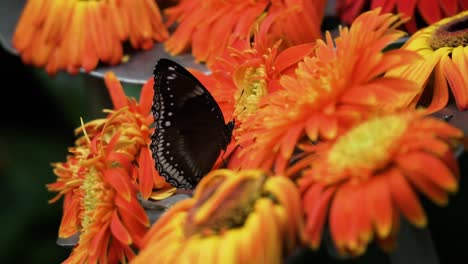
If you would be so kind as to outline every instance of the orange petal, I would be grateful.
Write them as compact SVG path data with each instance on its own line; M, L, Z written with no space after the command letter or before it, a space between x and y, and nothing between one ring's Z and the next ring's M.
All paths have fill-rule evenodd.
M348 246L348 242L352 240L352 235L354 227L350 226L354 223L350 218L352 218L352 211L353 211L349 202L348 191L345 186L341 186L337 191L331 204L330 208L329 219L330 231L334 241L339 250L343 250Z
M283 157L287 159L289 159L295 147L297 142L302 134L303 129L303 125L302 124L298 124L289 128L287 134L283 137L280 150Z
M306 213L313 208L315 203L319 200L325 190L325 186L312 180L312 177L306 177L311 179L311 181L305 181L303 177L300 182L301 187L302 185L301 192L303 195L302 200L302 204L304 209Z
M132 243L132 239L128 231L125 227L120 220L118 215L116 211L114 211L111 221L110 226L113 236L123 244L125 245L129 245Z
M327 188L322 194L316 202L309 209L305 209L307 212L307 216L306 231L309 236L311 247L315 249L319 247L323 230L327 215L327 213L331 197L334 194L335 188Z
M432 99L430 104L427 108L428 113L432 113L440 110L444 108L447 104L449 98L447 82L446 81L445 75L441 66L441 64L439 64L435 67L434 74L434 82L432 86L433 88L433 92Z
M425 214L423 209L420 204L417 195L413 191L411 187L398 169L393 169L385 175L387 181L390 187L392 198L396 205L407 219L413 224L419 227L425 226L427 222Z
M121 196L117 195L115 198L115 203L118 208L118 209L123 211L122 214L125 214L131 216L139 222L144 225L147 226L149 225L149 220L143 208L136 198L134 198L129 201L125 200Z
M366 201L366 192L361 191L361 190L356 188L350 192L354 192L352 196L354 205L353 206L355 211L353 215L355 220L355 225L356 225L355 229L358 233L360 241L367 243L372 237L373 232L372 227L372 218L371 220L372 213L368 211L367 207L362 205L363 202Z
M311 141L316 141L318 138L319 125L320 125L319 119L317 115L313 115L307 119L306 124L305 130L308 137Z
M337 121L335 117L326 115L322 115L320 119L319 131L320 135L321 136L326 139L334 139L337 135L338 130L338 126Z
M78 232L79 232L80 228L80 221L79 217L80 209L81 208L79 199L73 199L73 193L69 191L65 196L63 204L63 214L59 229L59 234L58 234L60 238L67 238L73 235Z
M154 185L153 180L153 172L152 174L153 168L152 157L151 157L149 149L145 147L141 149L138 161L138 174L139 188L140 192L145 200L148 199L151 194Z
M399 167L405 171L410 174L414 172L419 174L445 190L453 192L457 190L458 184L456 179L449 169L437 158L429 154L424 153L420 152L413 152L405 155L397 161Z
M454 154L450 149L448 149L443 153L437 153L438 156L445 165L450 169L452 173L452 174L456 177L457 181L460 175L460 166L457 159Z
M140 109L141 113L145 115L145 114L150 113L153 100L153 96L154 92L153 88L154 84L154 79L150 77L142 87L139 99L140 105Z
M375 225L378 236L383 238L388 236L390 234L392 227L392 205L390 192L384 178L379 175L376 175L375 178L370 181L366 189L366 196L368 200L368 209L371 213L373 217L373 222Z
M448 150L450 153L450 149L448 145L444 142L436 138L429 138L415 137L417 138L412 138L404 141L400 150L403 153L413 151L423 150L429 153L431 153L440 157L440 156L444 155Z
M428 24L432 24L442 19L442 15L441 10L439 5L434 3L430 1L418 1L418 9L420 14L427 23Z
M342 206L340 209L341 213L341 217L337 216L343 225L342 234L343 232L344 244L342 250L354 254L360 254L367 246L368 241L371 239L373 233L372 226L371 214L366 207L361 205L366 201L364 193L359 187L355 186L351 183L349 183L341 186L342 192L341 198L338 194L335 197L333 203L341 200ZM332 229L332 213L333 209L330 210L330 226Z
M133 161L129 155L125 153L115 152L116 151L111 151L106 157L106 161L109 163L107 164L111 163L114 165L118 164L120 167L125 169L128 171L130 171L133 165Z
M131 186L130 179L129 175L123 169L119 168L111 168L105 170L103 176L106 182L112 186L117 192L119 197L120 196L122 197L129 202L132 198Z
M119 109L125 106L127 106L127 98L122 86L120 82L117 78L115 74L112 72L106 72L104 79L106 86L110 94L111 99L115 109Z
M437 137L438 137L450 142L455 138L456 139L460 139L463 137L464 133L462 130L456 127L441 120L433 118L427 118L423 119L418 122L418 127L416 128L422 128L433 133L437 135Z
M406 179L408 179L417 189L423 193L430 199L437 204L441 206L446 205L448 201L447 193L438 186L432 182L426 177L422 175L418 172L408 172L402 169L402 172Z
M108 231L109 223L105 223L102 227L101 225L99 232L92 238L91 244L89 247L89 254L92 255L96 255L96 253L102 250L103 246L103 245L107 245L110 237L110 233Z
M303 59L307 55L311 54L314 48L315 44L311 43L307 43L307 44L298 45L290 47L286 49L279 53L279 54L276 58L274 64L274 66L277 72L281 72L294 65L299 61Z
M144 237L148 230L148 225L143 224L137 219L136 219L132 216L125 213L119 210L118 214L120 217L121 221L127 230L131 237L132 241L131 243L139 248L142 246L143 237Z
M83 66L84 70L88 72L96 68L97 65L99 60L94 44L91 34L89 32L91 31L86 30L86 32L83 37L83 52L81 64ZM92 7L89 5L86 6L86 11L84 15L84 21L85 25L83 25L84 27L89 28L93 26L90 21L89 18L90 13L89 10Z
M449 83L456 102L457 106L459 110L464 110L468 108L468 77L466 77L466 73L468 69L467 63L465 62L466 58L466 52L463 51L467 48L460 46L453 49L452 56L451 60L448 56L444 56L441 61L442 68Z

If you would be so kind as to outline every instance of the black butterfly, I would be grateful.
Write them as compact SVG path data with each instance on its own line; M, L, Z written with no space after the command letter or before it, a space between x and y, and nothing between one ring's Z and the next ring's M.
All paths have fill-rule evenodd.
M168 59L160 59L154 67L154 94L152 110L155 122L155 130L151 138L151 148L155 162L155 166L159 173L173 186L180 189L194 189L203 176L211 170L222 150L225 150L231 139L234 126L234 120L225 124L223 115L217 103L205 87L187 70L182 66Z

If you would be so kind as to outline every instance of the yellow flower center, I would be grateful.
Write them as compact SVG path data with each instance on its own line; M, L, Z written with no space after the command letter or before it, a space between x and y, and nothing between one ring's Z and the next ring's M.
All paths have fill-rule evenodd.
M463 16L459 17L449 20L449 22L442 25L435 31L430 40L430 45L434 50L445 47L449 47L468 46L468 12Z
M257 110L258 104L260 100L267 92L267 83L265 77L266 77L265 66L261 65L260 67L256 68L252 67L242 68L237 71L234 78L236 85L238 89L235 95L236 106L234 114L238 120L243 121Z
M333 167L329 168L336 175L342 175L348 172L352 177L363 178L367 177L365 172L368 172L382 168L387 164L390 157L397 146L396 141L400 138L407 128L408 121L400 116L387 116L373 119L357 126L347 133L340 137L331 149L328 155L328 164Z
M185 232L186 236L190 236L194 234L205 236L222 233L227 230L243 226L249 215L253 210L255 202L262 196L262 187L266 179L264 176L258 179L249 178L240 180L233 184L228 188L223 188L224 191L219 191L223 181L219 181L206 188L202 196L199 201L189 212L185 228Z
M94 212L96 211L96 207L101 203L103 189L102 187L103 183L100 177L101 177L97 169L93 167L91 167L88 174L86 176L81 187L84 193L83 201L84 213L82 223L82 229L85 230L96 220L94 216Z

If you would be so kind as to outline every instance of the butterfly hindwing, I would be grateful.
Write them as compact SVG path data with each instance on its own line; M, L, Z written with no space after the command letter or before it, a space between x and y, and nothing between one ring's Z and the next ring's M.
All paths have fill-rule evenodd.
M226 132L224 120L221 110L211 95L194 76L181 66L174 62L166 59L160 59L154 69L155 85L155 91L152 110L156 124L151 146L158 171L165 179L175 187L186 189L193 189L199 181L212 167L221 152L226 146L226 137L231 137L230 131Z

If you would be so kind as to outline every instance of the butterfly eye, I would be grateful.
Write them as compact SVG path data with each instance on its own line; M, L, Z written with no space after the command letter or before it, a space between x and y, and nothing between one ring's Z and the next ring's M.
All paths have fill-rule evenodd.
M155 130L151 138L151 147L156 169L170 184L179 189L194 189L203 176L211 170L218 157L230 142L234 125L234 119L226 124L219 106L207 89L186 69L172 60L160 59L154 68L154 93L152 111L155 122Z

